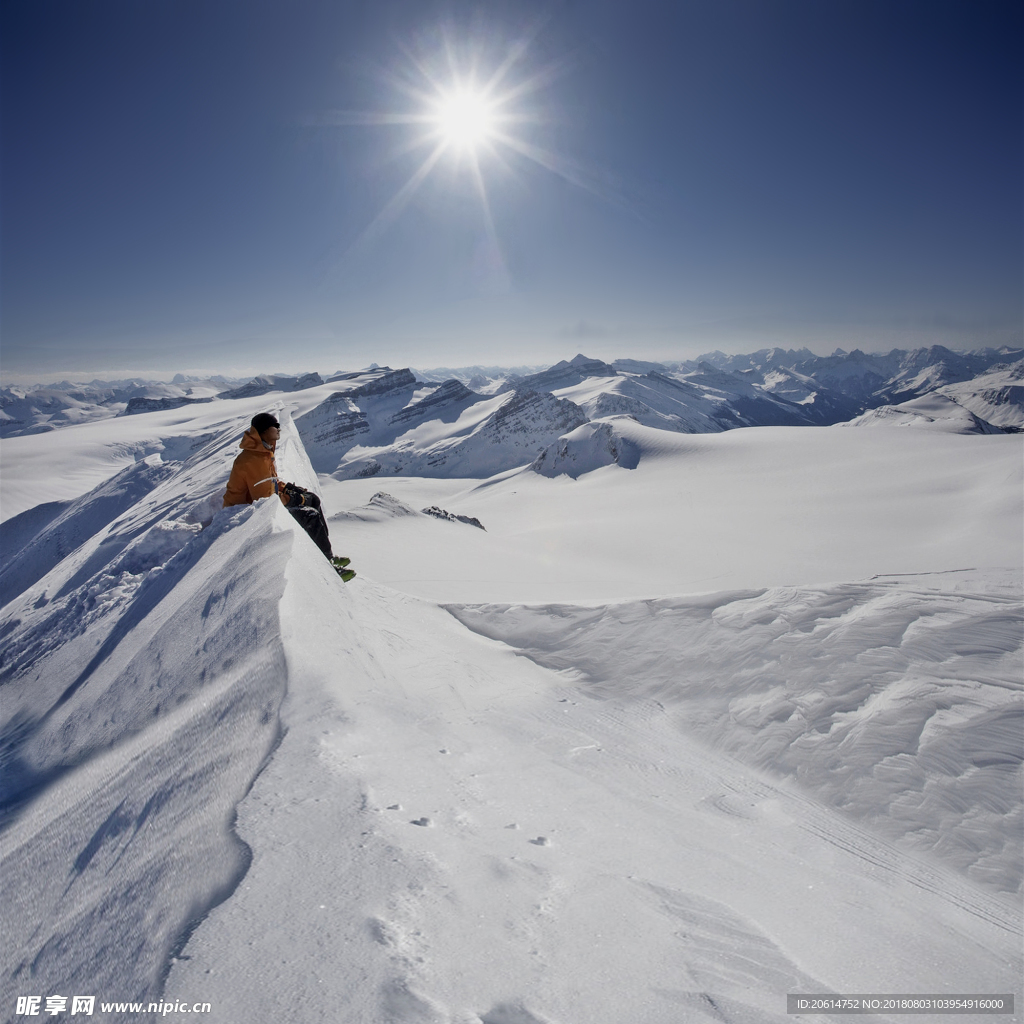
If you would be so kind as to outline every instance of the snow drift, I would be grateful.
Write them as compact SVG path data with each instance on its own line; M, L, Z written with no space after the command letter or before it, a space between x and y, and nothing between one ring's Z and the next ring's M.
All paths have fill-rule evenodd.
M784 1020L786 991L1012 991L1020 976L1020 742L1020 573L823 583L631 602L460 605L447 610L361 576L345 586L276 499L237 509L215 508L255 396L226 418L218 402L132 417L64 429L54 461L103 445L85 460L91 484L21 510L3 566L0 753L4 759L0 851L7 907L0 1005L11 1020L17 995L79 992L111 1000L209 1000L214 1021L335 1019L453 1024L532 1024ZM524 548L514 523L519 489L593 544L596 527L572 502L590 502L622 534L618 501L672 494L713 465L757 496L755 467L773 479L796 441L776 429L745 445L714 434L697 440L618 418L603 425L641 450L635 473L607 464L575 479L524 472L491 479L454 500L433 481L430 499L379 496L347 518L332 514L336 544L359 531L423 530L455 576L484 544ZM974 466L966 492L971 520L997 536L1014 515L1010 439L911 433L904 462L879 460L878 431L827 431L805 441L807 481L820 474L812 441L870 468L910 489L902 510L931 509L933 535L958 552L989 550L961 537L962 502L936 500L936 452L952 453L942 468ZM290 417L324 401L313 387L282 406L281 474L315 490L319 483ZM582 457L603 457L602 425L561 424L549 444L568 437ZM463 435L469 456L499 427L515 440L512 414L494 425L505 395ZM22 496L39 492L27 453L45 467L44 434L20 440ZM489 530L464 529L415 510L428 505L482 518ZM643 542L655 552L672 534L645 519ZM324 477L327 511L341 489L375 485ZM990 503L973 501L998 481ZM548 394L541 407L566 411Z
M751 765L789 779L828 806L911 849L930 851L986 887L1019 895L1024 873L1024 806L1020 800L1024 746L1024 706L1020 685L1024 615L1016 575L963 574L660 600L593 607L500 605L448 606L456 617L480 633L509 644L544 666L578 673L586 692L631 701L657 700L683 729Z

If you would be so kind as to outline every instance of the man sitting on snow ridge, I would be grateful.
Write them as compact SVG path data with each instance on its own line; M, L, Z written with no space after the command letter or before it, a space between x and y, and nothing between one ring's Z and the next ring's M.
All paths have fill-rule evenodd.
M280 425L274 414L263 412L254 416L240 443L241 451L234 461L223 500L223 507L245 504L276 494L329 560L343 580L347 582L355 576L355 572L346 568L351 559L333 556L326 521L323 514L319 497L312 492L293 483L282 483L278 480L274 454L280 434Z

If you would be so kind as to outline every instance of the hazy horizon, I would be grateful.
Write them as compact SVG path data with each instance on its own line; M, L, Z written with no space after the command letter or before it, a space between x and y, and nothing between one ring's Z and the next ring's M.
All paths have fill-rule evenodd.
M109 382L139 379L154 382L170 382L178 376L188 379L211 379L219 377L232 380L247 380L257 376L296 376L315 372L324 376L370 369L374 367L406 368L424 374L446 371L459 372L477 368L484 368L512 372L534 372L548 368L562 361L570 361L580 355L612 363L618 360L672 364L695 361L704 357L719 354L744 356L776 348L792 352L805 349L815 356L829 357L840 353L847 354L859 350L869 355L887 354L897 349L905 351L932 347L925 344L903 349L899 346L870 349L855 346L847 349L836 347L829 351L816 351L810 346L767 345L757 349L705 349L690 357L657 359L641 353L626 355L598 355L588 346L563 355L553 361L519 362L482 360L458 364L405 363L392 361L373 360L357 365L305 365L285 369L278 365L255 368L188 368L161 371L157 370L115 368L102 371L48 371L43 375L0 371L0 384L7 387L48 386L64 382L86 384L96 380ZM959 347L944 345L953 352L967 353L989 349L998 351L1009 346L983 346Z

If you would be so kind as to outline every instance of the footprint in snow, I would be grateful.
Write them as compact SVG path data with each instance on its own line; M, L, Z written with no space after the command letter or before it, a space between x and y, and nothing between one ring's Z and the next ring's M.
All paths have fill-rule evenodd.
M478 1017L482 1024L555 1024L550 1018L532 1012L524 1006L523 1002L518 999L512 1002L498 1004Z
M431 819L427 817L422 817L417 819L412 820L410 823L417 826L426 827L432 827L433 825Z
M434 1021L447 1020L450 1016L446 1008L428 996L415 990L406 978L398 978L386 984L382 989L384 1015L387 1020L398 1021Z
M387 806L386 810L394 810L399 811L403 809L401 803L396 803Z
M539 836L528 841L530 843L537 846L548 846L552 844L549 838L545 836Z

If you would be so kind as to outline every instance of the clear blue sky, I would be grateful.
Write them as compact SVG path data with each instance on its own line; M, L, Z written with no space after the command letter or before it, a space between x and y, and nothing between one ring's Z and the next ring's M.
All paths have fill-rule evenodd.
M602 357L681 358L712 349L748 351L768 345L884 349L936 342L962 348L1022 341L1022 19L1020 3L988 0L690 0L582 3L274 0L3 0L2 17L2 369L9 374L340 369L376 362L418 366L552 362L580 351ZM543 148L554 171L505 146L479 155L490 225L465 156L448 150L396 216L379 218L432 149L416 143L423 126L353 122L426 109L400 86L417 80L414 59L445 88L444 40L464 75L474 59L483 79L519 41L531 40L503 85L542 79L503 108L520 119L507 128L523 145Z

